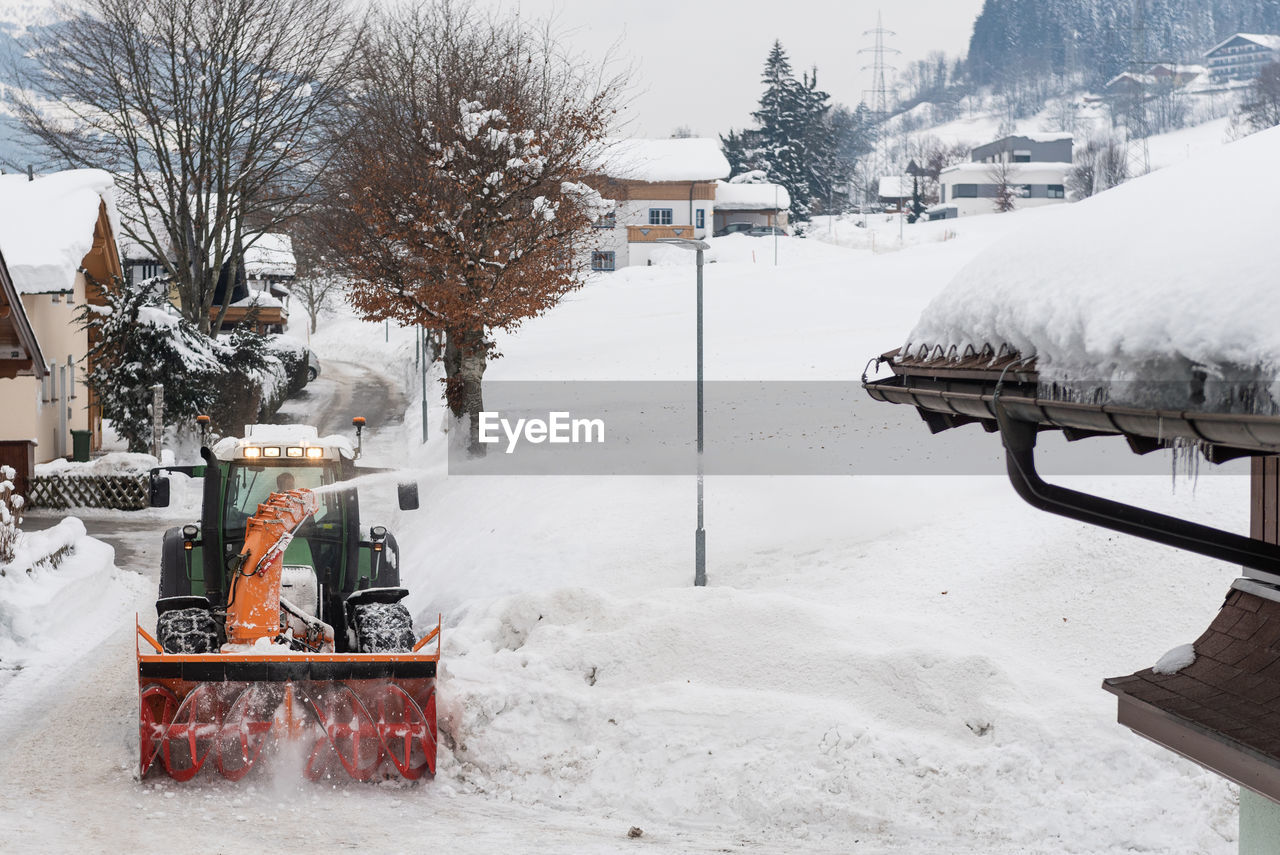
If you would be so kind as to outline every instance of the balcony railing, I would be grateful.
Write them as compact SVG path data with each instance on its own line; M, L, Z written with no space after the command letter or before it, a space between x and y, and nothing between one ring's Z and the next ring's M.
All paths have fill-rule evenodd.
M627 225L628 242L653 242L661 238L678 238L693 239L696 231L692 225Z

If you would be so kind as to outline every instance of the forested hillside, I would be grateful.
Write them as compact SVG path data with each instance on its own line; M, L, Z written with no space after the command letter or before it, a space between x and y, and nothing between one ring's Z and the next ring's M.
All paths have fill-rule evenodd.
M1132 0L987 0L974 26L968 57L972 83L1005 87L1050 75L1082 75L1086 85L1097 86L1126 68L1135 38L1134 11ZM1280 0L1145 0L1145 58L1149 61L1195 62L1206 49L1234 32L1280 32Z

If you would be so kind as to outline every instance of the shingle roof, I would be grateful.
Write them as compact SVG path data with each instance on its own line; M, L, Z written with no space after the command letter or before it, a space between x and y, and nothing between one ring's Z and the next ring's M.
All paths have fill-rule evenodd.
M1136 731L1221 774L1274 799L1280 798L1280 589L1248 579L1237 580L1215 619L1194 644L1195 661L1173 674L1156 674L1150 667L1131 675L1104 680L1103 688L1119 697L1119 720Z

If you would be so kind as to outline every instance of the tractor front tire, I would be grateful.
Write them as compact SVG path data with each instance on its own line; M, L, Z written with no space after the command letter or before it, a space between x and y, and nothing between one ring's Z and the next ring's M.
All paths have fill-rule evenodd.
M158 615L156 631L157 639L166 653L193 654L218 652L218 624L212 613L207 609L194 607L170 610Z
M416 640L412 625L412 619L406 607L400 603L384 603L372 602L353 606L353 621L358 653L411 653Z

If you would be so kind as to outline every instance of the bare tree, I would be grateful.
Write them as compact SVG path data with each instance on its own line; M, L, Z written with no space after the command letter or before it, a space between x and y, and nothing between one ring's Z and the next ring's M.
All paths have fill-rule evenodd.
M342 203L327 212L331 245L341 252L351 279L349 301L368 320L388 319L446 331L446 395L455 417L470 415L471 449L482 453L477 435L483 373L493 353L492 329L512 329L552 307L565 294L579 286L592 258L593 222L610 208L584 180L599 172L602 139L612 121L621 82L561 51L550 31L530 29L527 22L484 16L450 0L391 11L375 25L361 69L359 98L334 177Z
M1084 199L1122 183L1128 179L1128 168L1125 147L1121 141L1113 137L1091 137L1075 149L1073 164L1066 177L1066 189L1073 200Z
M318 130L340 109L359 31L340 0L87 0L51 29L36 33L30 61L17 68L16 113L57 162L74 167L101 167L115 173L122 193L123 232L160 260L176 285L184 316L206 333L218 333L232 289L226 287L218 312L212 312L219 281L235 282L242 249L259 234L304 209L328 155Z
M1248 124L1255 130L1261 130L1280 125L1280 63L1272 63L1263 67L1250 89L1249 99L1241 107L1242 113Z
M346 286L346 279L331 271L316 267L295 279L289 286L291 294L305 306L309 317L309 331L314 334L317 330L319 314L323 311L332 308L334 301L338 299Z
M1018 168L1002 156L1001 159L991 164L987 170L988 178L995 188L995 194L993 198L995 212L1010 212L1016 208L1016 200L1022 196L1022 185L1017 182L1018 174Z

